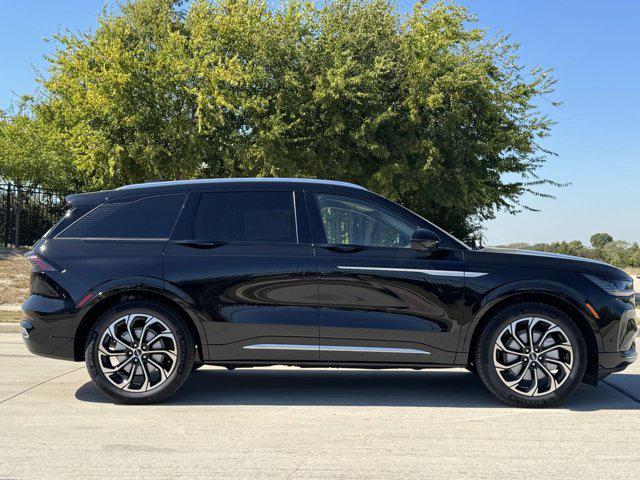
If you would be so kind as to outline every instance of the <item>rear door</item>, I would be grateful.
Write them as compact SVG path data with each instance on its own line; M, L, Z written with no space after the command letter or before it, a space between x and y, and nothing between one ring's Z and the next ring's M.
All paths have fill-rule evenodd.
M178 226L165 251L164 267L166 280L189 295L206 315L204 326L209 344L209 355L212 360L274 361L283 360L318 360L318 324L316 267L302 194L290 190L256 189L246 190L192 192Z
M464 268L461 252L455 248L444 248L431 254L409 248L411 236L415 229L429 227L416 216L404 215L404 210L372 194L341 194L331 191L307 191L307 197L319 272L320 359L324 361L366 363L453 363L462 320L464 281Z

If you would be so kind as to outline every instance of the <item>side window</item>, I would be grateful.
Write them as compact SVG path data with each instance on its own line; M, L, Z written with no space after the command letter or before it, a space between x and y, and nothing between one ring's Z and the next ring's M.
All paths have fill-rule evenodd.
M195 214L193 228L193 238L201 240L220 241L293 242L297 242L296 228L292 192L279 192L271 191L255 192L226 192L206 193L202 194Z
M132 201L117 203L105 203L100 205L61 232L57 237L64 238L96 238L119 239L169 239L172 230L185 196L184 194L172 194L146 197Z
M330 244L345 245L358 245L380 247L409 247L411 237L417 226L409 223L402 217L385 208L365 200L346 196L318 193L316 198L327 241Z

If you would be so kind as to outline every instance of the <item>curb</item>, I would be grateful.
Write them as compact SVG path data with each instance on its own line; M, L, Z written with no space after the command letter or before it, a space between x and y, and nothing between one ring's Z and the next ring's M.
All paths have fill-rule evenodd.
M0 333L21 333L22 330L19 323L0 323Z
M0 304L0 311L5 312L18 312L22 311L22 304Z

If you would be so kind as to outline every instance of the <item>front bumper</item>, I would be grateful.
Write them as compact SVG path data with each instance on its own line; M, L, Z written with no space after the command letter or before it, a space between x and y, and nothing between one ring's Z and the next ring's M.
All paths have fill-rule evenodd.
M607 334L603 335L603 339L605 343L605 351L599 352L599 360L598 379L600 380L613 373L621 371L626 368L637 359L636 338L638 331L636 320L636 312L634 302L630 302L632 305L624 305L624 309L619 312L619 317L617 322L612 322L607 330ZM608 345L615 346L615 348L606 348Z
M599 366L598 379L600 380L613 373L619 372L625 369L637 359L637 354L635 342L634 341L631 348L622 352L604 353L600 353L599 358Z

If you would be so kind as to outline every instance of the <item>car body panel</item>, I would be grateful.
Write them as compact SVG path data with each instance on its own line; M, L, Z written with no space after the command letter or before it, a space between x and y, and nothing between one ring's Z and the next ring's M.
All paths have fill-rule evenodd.
M206 320L203 324L209 343L209 359L214 360L261 360L278 358L278 354L299 360L317 360L318 326L316 267L311 246L293 244L264 246L253 244L228 244L209 250L194 249L171 241L167 246L164 257L166 281L187 294L206 312ZM248 348L253 345L274 343L273 337L285 338L287 344L307 344L317 347L313 350L281 351L266 349Z

